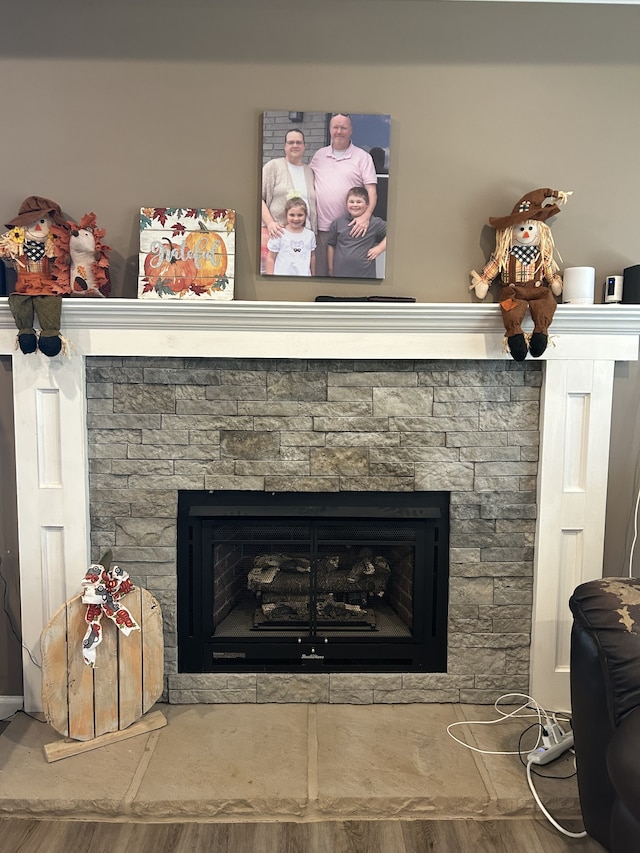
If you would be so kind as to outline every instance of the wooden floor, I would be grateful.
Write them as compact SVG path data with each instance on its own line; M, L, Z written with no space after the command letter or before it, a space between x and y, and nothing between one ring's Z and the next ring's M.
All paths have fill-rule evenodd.
M110 853L117 850L135 853L427 853L432 850L441 853L515 853L562 853L567 850L585 853L602 853L603 848L590 838L574 839L564 836L546 822L529 819L422 821L358 821L303 823L242 823L230 824L208 823L151 824L62 821L0 818L0 850L4 853ZM577 832L581 827L574 825L570 829Z

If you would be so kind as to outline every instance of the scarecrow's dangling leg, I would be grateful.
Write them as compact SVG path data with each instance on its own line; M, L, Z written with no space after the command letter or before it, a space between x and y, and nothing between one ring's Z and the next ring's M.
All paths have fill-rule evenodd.
M33 301L34 297L26 294L13 293L8 296L8 302L18 330L18 344L22 352L26 354L35 352L37 345L37 340L35 331L33 327L34 313L34 305Z
M527 311L527 301L513 298L513 290L506 287L501 295L500 304L509 350L515 361L522 361L526 358L528 351L527 343L521 325Z
M38 346L41 352L50 357L58 355L62 347L62 340L60 336L61 313L62 301L60 296L35 296L35 308L41 328L41 332L38 341Z
M548 329L556 310L557 304L550 288L544 288L543 295L541 298L531 301L530 306L530 310L531 316L534 322L534 330L530 340L530 352L533 357L539 357L545 352L548 341Z

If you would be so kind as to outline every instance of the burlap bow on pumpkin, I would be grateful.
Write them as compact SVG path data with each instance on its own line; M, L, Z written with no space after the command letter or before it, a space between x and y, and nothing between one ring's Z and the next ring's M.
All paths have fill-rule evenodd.
M82 582L84 590L81 601L88 605L85 617L88 627L82 642L83 660L88 666L95 667L97 646L102 642L102 630L101 619L104 614L112 620L118 629L127 637L133 630L141 630L139 626L125 607L119 603L120 599L135 588L127 573L117 565L111 566L112 552L107 551L99 564L91 564Z

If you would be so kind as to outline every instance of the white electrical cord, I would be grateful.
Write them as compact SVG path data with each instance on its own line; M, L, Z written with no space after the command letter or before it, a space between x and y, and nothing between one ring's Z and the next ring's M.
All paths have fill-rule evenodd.
M633 565L634 551L638 536L638 512L640 504L640 488L639 486L637 494L634 512L634 535L630 550L629 565L629 572L628 577L633 578Z
M531 771L532 761L527 762L526 770L527 780L532 794L539 808L550 823L559 831L566 836L573 838L582 838L587 836L587 831L582 831L577 833L567 830L558 823L547 810L541 801L539 796L534 786Z
M494 704L494 708L500 716L496 719L485 721L460 721L449 724L446 729L448 735L459 744L470 750L487 755L518 755L522 759L522 750L512 751L495 751L485 750L466 743L453 735L451 730L455 727L465 725L491 725L502 722L511 718L536 718L538 722L539 736L533 749L537 749L546 727L551 729L553 721L559 727L559 718L564 722L570 722L570 717L565 712L559 711L550 712L541 707L535 699L525 694L517 693L508 693L499 697ZM575 833L564 828L552 817L543 804L534 786L531 769L533 761L529 760L526 765L526 774L529 787L536 803L549 822L560 832L566 836L573 838L582 838L588 836L586 831ZM500 710L499 703L510 698L518 698L523 699L527 701L510 713L506 713ZM534 714L520 712L534 710ZM544 716L545 723L541 722Z
M552 720L557 723L556 714L565 712L548 712L538 704L536 700L526 694L516 693L508 693L498 697L493 706L500 717L492 720L462 721L457 721L448 725L446 729L448 735L457 743L472 751L488 755L521 755L521 750L509 751L494 751L482 749L472 745L456 737L452 732L453 728L461 726L485 726L503 722L511 718L528 719L533 718L537 719L539 732L538 739L533 749L539 745L542 736L543 722L543 716L549 724ZM525 703L508 713L501 711L499 707L499 703L511 698L526 699ZM529 710L535 710L534 714L520 713ZM568 722L569 720L562 717L563 721Z

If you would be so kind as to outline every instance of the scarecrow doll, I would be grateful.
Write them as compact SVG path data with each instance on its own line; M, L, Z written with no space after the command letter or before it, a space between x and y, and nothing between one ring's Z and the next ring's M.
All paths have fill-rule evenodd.
M481 272L471 271L472 288L480 299L484 299L492 282L500 275L502 286L499 297L507 344L512 357L517 361L523 361L529 352L533 357L540 357L545 351L548 341L548 330L557 306L555 297L561 294L563 285L558 266L553 257L555 249L551 230L546 221L560 211L555 201L565 204L570 193L547 188L532 191L521 198L508 217L489 218L489 224L496 229L496 245L490 259ZM524 334L521 324L526 314L528 308L535 325L531 336ZM549 199L554 199L553 203L544 204Z
M37 196L29 196L22 204L16 217L6 224L9 231L0 236L0 259L16 270L15 292L9 295L8 300L18 331L18 345L23 353L32 353L37 349L51 358L62 350L62 340L60 336L61 296L69 292L69 274L55 257L56 228L68 228L64 220L59 205L48 199ZM34 314L42 329L37 337L34 327Z

